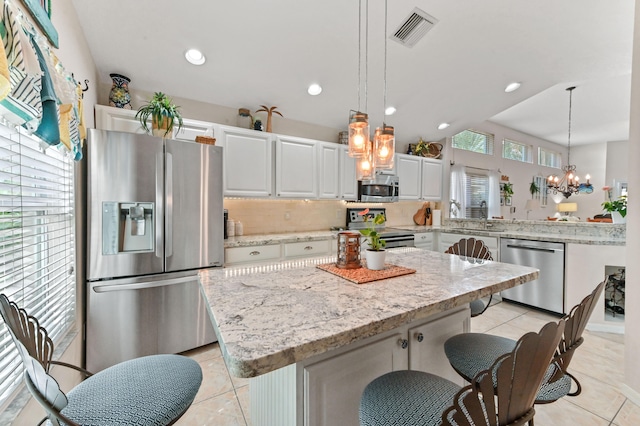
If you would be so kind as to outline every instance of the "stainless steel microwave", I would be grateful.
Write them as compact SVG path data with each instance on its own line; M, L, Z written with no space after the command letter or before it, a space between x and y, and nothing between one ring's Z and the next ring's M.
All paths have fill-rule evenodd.
M358 182L358 200L362 202L397 202L399 194L399 183L398 176L389 174L376 174L374 178L369 180L363 180Z

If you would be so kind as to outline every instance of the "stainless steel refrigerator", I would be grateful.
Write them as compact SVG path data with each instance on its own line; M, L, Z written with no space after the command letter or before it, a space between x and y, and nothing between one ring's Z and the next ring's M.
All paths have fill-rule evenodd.
M211 145L158 138L151 136L91 129L88 134L87 211L86 356L87 368L94 372L128 359L151 354L181 352L212 342L216 339L198 283L197 272L203 268L222 267L224 262L223 237L222 148Z

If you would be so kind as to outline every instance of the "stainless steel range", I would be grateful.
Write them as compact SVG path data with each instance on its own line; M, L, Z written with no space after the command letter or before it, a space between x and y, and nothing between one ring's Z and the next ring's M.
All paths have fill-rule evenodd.
M386 242L386 248L405 247L414 247L414 236L413 232L406 230L394 228L389 228L384 225L375 227ZM367 209L365 208L347 208L347 218L346 222L348 230L358 230L367 228L369 224L364 222L364 216L357 214ZM386 208L369 208L367 216L371 219L380 212L386 217Z

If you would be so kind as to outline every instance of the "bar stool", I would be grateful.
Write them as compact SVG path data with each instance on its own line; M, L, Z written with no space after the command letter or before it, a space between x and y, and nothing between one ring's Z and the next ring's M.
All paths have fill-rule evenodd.
M463 238L448 248L444 253L453 254L457 254L461 256L464 256L471 260L475 259L484 260L493 260L492 256L490 251L483 241L472 238L467 239ZM479 299L475 300L470 303L471 317L474 317L483 314L489 306L492 300L492 295L490 295L489 300L486 305Z
M572 375L566 371L575 352L584 340L582 334L601 294L605 285L604 280L586 297L565 316L566 324L563 337L559 344L552 362L548 366L546 374L535 401L537 404L553 402L566 395L575 396L581 394L581 386L578 380ZM485 369L500 355L512 351L516 344L514 340L498 336L481 333L464 333L449 338L444 345L446 355L454 370L469 382L478 372ZM571 393L572 381L576 384L576 390Z
M535 398L555 349L560 341L565 324L564 320L547 323L539 333L530 332L520 338L512 351L499 357L486 369L473 378L470 385L461 388L454 383L435 375L418 371L397 371L385 374L367 385L361 399L359 417L361 426L380 426L413 425L427 426L446 425L468 426L477 425L512 426L528 424L533 425Z

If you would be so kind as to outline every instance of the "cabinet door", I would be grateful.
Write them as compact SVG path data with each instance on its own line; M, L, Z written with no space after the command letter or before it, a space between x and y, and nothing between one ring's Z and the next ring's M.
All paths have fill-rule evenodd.
M207 135L215 138L214 129L214 124L207 122L189 119L184 119L182 127L178 130L174 130L174 134L173 138L178 140L191 141L195 141L196 136L203 136Z
M348 153L348 147L345 145L340 145L340 164L341 186L340 190L341 198L345 200L357 200L357 190L358 188L356 172L356 159L349 156Z
M427 323L423 325L415 327L409 329L409 369L432 373L448 379L460 385L463 385L463 379L452 369L444 352L444 342L449 338L455 335L469 331L470 323L470 317L469 310L466 308L457 312Z
M402 338L402 334L398 333L389 337L335 357L307 366L304 370L304 392L305 396L304 415L304 426L334 426L338 425L353 426L359 425L358 414L360 398L367 384L377 377L392 371L407 368L407 350L402 348L398 341Z
M442 162L438 160L423 159L422 162L422 186L421 184L422 191L421 195L423 200L433 200L440 201L442 197L442 173L443 169Z
M326 143L318 142L319 160L319 198L324 199L338 199L340 196L340 145L333 143Z
M96 123L96 129L127 132L134 133L143 134L145 133L138 119L135 118L136 112L137 111L99 105L95 105Z
M318 175L316 141L306 139L276 136L276 196L286 198L317 198L318 194L317 186L317 179Z
M433 233L429 232L423 233L414 233L414 245L416 248L420 248L429 250L433 250L433 243L434 239L433 237Z
M257 197L271 197L273 190L272 163L272 143L271 134L261 132L221 126L219 133L218 140L224 149L223 157L224 161L224 196Z
M421 193L421 164L422 158L416 156L397 154L396 156L397 172L399 183L399 200L419 200Z

